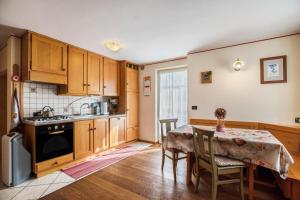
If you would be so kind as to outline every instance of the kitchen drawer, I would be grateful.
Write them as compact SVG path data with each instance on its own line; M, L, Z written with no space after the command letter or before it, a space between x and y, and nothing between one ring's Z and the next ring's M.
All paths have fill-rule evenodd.
M55 158L45 161L38 163L36 163L35 168L35 173L38 173L45 170L50 169L54 167L56 167L63 164L73 161L73 153L71 153L69 154Z

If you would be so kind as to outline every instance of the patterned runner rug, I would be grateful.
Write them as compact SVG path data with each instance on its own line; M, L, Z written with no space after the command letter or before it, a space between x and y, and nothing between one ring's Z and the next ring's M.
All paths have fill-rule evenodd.
M71 167L61 170L65 173L77 180L97 171L109 166L124 159L128 157L136 154L140 151L150 146L150 144L142 143L139 144L129 145L115 150L106 154L91 158L88 160Z

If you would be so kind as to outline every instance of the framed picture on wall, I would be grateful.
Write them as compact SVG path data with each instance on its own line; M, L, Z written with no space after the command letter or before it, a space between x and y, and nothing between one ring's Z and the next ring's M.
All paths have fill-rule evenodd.
M284 56L280 56L265 58L260 59L260 64L261 70L260 68L261 76L261 84L276 83L286 83L287 81L287 57L285 54Z
M212 83L212 71L204 71L206 72L201 72L201 83L203 84L207 84Z

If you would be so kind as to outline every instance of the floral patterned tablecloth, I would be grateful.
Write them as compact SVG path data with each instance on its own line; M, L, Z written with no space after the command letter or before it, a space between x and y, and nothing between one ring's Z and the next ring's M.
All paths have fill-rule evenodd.
M244 129L234 128L225 128L225 132L216 132L215 127L207 126L199 126L193 125L193 126L201 129L215 131L215 135L214 146L216 154L241 160L247 163L250 163L268 168L278 172L282 178L286 178L287 176L289 166L294 163L293 159L282 143L273 136L269 131L261 130ZM192 125L185 125L171 131L167 135L167 147L174 148L187 152L194 152L193 141L193 134Z

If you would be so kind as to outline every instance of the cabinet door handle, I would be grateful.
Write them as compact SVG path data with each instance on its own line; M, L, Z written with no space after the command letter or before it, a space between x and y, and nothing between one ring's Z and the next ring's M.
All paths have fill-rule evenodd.
M93 128L94 132L96 129L97 128Z
M104 88L106 88L105 84L103 87Z

